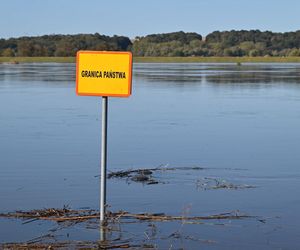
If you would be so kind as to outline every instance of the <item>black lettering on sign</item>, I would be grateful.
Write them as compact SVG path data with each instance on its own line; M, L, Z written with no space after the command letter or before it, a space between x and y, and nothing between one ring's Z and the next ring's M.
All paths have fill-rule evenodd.
M111 78L122 79L126 79L126 74L125 72L111 71L104 71L103 74L103 78Z
M96 71L82 70L81 73L81 77L90 78L103 78L120 79L126 79L126 74L125 72L113 71Z
M82 70L81 72L81 76L84 77L98 78L102 78L102 71L94 71Z

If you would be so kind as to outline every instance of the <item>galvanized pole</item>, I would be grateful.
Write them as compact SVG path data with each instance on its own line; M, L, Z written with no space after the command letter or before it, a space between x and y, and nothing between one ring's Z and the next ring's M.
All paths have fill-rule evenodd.
M107 156L107 119L108 101L108 97L103 95L102 100L102 128L101 149L101 162L100 193L100 224L104 224L102 223L105 222L105 216L106 196L106 176Z

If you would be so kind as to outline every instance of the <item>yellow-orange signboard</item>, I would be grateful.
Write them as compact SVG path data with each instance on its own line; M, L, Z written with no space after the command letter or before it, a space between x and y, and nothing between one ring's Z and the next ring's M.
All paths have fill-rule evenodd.
M131 96L132 67L132 54L129 52L96 51L95 51L77 51L76 74L76 92L78 95L103 96L126 97Z

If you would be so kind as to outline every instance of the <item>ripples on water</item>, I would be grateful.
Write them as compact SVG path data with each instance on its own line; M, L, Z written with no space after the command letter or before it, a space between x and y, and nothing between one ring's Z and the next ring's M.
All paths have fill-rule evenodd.
M197 82L220 83L278 83L282 81L292 83L300 83L300 67L296 64L243 64L241 67L234 64L199 64L195 63L183 64L179 63L173 64L161 63L141 63L134 65L134 76L139 79L144 79L148 81L183 82ZM58 82L71 81L75 81L75 64L67 64L51 63L33 64L21 64L17 65L5 64L1 64L0 81L10 81L14 80L21 81L41 81L45 82L52 81Z
M149 240L143 232L149 227L147 223L124 225L123 237L156 244L159 248L182 247L193 250L199 247L230 249L234 248L251 249L297 248L300 244L298 227L300 203L299 194L300 128L300 64L244 64L240 67L233 64L135 64L133 72L133 94L129 99L109 98L109 171L134 168L152 168L164 164L177 167L205 166L203 171L177 171L158 174L160 184L150 186L113 179L108 181L108 202L112 211L121 209L133 212L161 212L176 215L188 212L192 215L214 214L236 210L266 219L266 224L255 220L217 222L218 225L185 225L181 223L154 223L159 231L158 237ZM0 209L0 213L23 209L70 206L76 209L83 207L98 208L99 173L100 133L100 98L75 96L75 64L44 63L40 64L0 64ZM37 222L23 225L16 220L0 220L0 242L17 241L27 241L54 227L53 223ZM217 178L231 183L253 185L257 188L236 190L198 190L197 182L206 178ZM79 226L61 230L55 233L58 239L98 240L98 231ZM179 240L170 236L179 231L182 236ZM210 240L215 243L209 244L196 239Z
M158 64L139 64L135 66L136 71L134 76L141 78L156 82L156 81L175 82L196 82L219 83L232 83L230 84L239 83L260 83L264 84L269 83L278 83L283 82L296 83L300 83L300 70L299 66L292 64L246 64L241 66L237 66L233 64Z

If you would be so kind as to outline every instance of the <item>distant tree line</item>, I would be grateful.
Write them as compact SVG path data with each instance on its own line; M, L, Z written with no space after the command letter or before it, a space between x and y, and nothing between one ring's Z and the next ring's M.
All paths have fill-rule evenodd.
M206 38L206 44L209 50L210 50L217 56L285 56L300 56L300 30L295 32L277 33L269 32L271 31L262 32L258 30L253 30L247 31L243 30L241 31L228 31L222 32L216 31L210 34Z
M0 55L5 56L11 56L32 57L37 56L64 57L75 56L78 50L106 50L123 51L130 50L132 45L131 41L128 37L120 36L115 36L111 37L102 35L96 33L94 34L63 35L48 35L33 37L25 37L5 39L0 39Z
M236 31L232 30L223 32L217 31L211 33L203 39L200 34L179 32L166 34L150 35L143 37L137 37L134 41L132 48L133 54L137 56L202 56L206 57L211 56L231 56L235 57L246 56L300 56L300 30L295 32L275 33L269 31L263 32L256 30L245 31L247 30Z
M212 56L232 56L236 57L243 56L300 56L300 30L295 32L277 33L268 31L262 32L258 30L245 31L247 30L236 31L232 30L223 32L217 31L211 33L204 38L200 34L194 33L177 32L161 34L154 34L141 37L136 37L132 42L128 37L120 36L116 36L111 37L98 34L58 35L47 35L35 37L25 37L5 39L0 39L0 55L3 56L67 56L74 56L78 50L99 50L132 51L135 56L201 56L205 57Z

